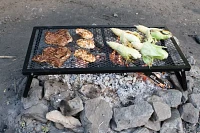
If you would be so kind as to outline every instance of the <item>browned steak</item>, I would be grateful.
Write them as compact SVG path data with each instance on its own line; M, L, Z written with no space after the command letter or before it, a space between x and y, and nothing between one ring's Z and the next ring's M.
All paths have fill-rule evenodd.
M55 32L53 32L47 31L45 34L45 41L47 44L51 44L60 46L64 46L68 44L70 41L71 43L73 39L72 38L68 31L69 30L63 29L61 29Z
M41 55L37 55L32 58L32 60L40 63L45 62L52 65L52 66L57 67L61 67L66 60L70 57L71 53L71 51L66 47L58 47L56 48L52 47L48 47L44 49Z

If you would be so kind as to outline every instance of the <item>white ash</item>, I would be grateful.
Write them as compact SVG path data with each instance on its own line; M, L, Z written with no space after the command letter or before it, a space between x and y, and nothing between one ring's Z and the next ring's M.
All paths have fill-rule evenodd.
M152 94L155 90L161 89L161 88L157 86L149 80L143 81L143 80L140 76L140 74L134 73L135 74L125 73L118 74L112 73L107 73L105 74L79 74L59 75L50 75L51 79L55 78L56 79L70 84L71 86L80 88L83 84L89 84L87 83L98 85L100 86L102 90L106 90L104 89L108 88L113 91L113 95L107 95L108 93L103 95L104 98L108 100L111 100L113 97L115 91L123 105L128 103L136 97L143 98L145 98Z

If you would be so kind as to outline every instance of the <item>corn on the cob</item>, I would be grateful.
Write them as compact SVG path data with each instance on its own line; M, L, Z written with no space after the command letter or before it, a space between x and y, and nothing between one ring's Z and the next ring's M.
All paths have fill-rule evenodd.
M128 60L141 58L141 54L136 50L134 49L123 45L115 42L107 42L107 43L110 47L118 52L124 59L128 61Z
M140 42L138 38L134 35L131 34L131 32L128 32L128 33L120 29L115 28L111 28L111 29L116 35L120 37L120 41L123 45L113 42L107 42L110 47L117 51L120 55L127 60L131 59L130 58L130 54L127 52L123 52L125 51L129 51L128 48L131 49L133 48L129 48L130 46L135 48L134 51L135 49L139 50L142 55L142 58L145 63L149 66L152 66L154 59L157 59L162 60L167 58L168 57L168 53L165 50L161 49L165 47L161 46L155 45L154 37L156 39L166 39L170 36L166 36L163 34L167 34L169 33L161 29L155 28L148 28L144 26L140 25L136 28L142 32L146 34L146 41L143 43ZM138 58L136 58L132 55L136 60ZM127 46L129 47L126 47ZM141 58L141 55L140 56Z
M159 41L160 40L164 40L169 38L172 37L172 33L166 30L157 28L149 28L142 25L136 25L136 28L141 32L145 34L146 34L150 31L151 36L157 40Z
M127 33L124 31L120 29L116 28L111 28L112 32L116 35L120 37L122 33L123 33L126 38L129 42L140 42L140 39L134 35L132 34Z

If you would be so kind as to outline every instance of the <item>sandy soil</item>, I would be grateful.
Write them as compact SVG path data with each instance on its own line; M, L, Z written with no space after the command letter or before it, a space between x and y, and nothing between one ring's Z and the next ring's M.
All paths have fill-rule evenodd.
M90 25L94 24L105 25L128 25L141 24L149 26L167 26L170 30L179 40L181 49L187 57L193 55L196 60L198 65L200 65L200 60L198 56L200 55L200 44L198 44L190 37L188 35L200 34L200 4L199 0L185 0L177 1L179 0L165 2L166 0L113 0L83 0L85 1L77 0L20 0L22 1L14 0L0 0L0 56L16 56L16 59L0 59L0 125L0 129L6 122L10 129L13 121L7 118L7 114L15 108L19 112L19 103L16 103L16 99L20 99L16 94L17 90L14 90L14 85L24 78L21 72L32 29L35 26L39 26L46 25L44 26L67 25Z

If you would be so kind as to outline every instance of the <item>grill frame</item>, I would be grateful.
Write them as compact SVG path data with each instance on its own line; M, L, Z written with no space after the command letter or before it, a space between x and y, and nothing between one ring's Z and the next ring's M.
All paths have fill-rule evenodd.
M188 62L174 38L172 36L171 40L175 47L184 64L184 65L164 66L160 66L144 67L140 66L128 67L111 67L83 68L53 68L29 69L28 66L31 59L32 50L35 48L34 45L35 38L37 37L41 30L48 29L50 30L55 29L69 29L84 28L88 29L89 28L96 28L101 29L104 46L105 48L106 46L106 37L104 31L104 29L111 28L136 28L133 26L115 26L111 25L107 26L103 25L99 25L97 26L41 26L33 27L33 29L28 48L22 71L22 74L27 75L31 75L29 74L36 75L41 75L60 74L78 74L97 73L116 73L135 72L154 72L173 71L189 71L191 67ZM156 28L161 28L168 29L165 27L160 27L162 26ZM39 33L36 32L39 31ZM170 55L169 58L171 57Z

